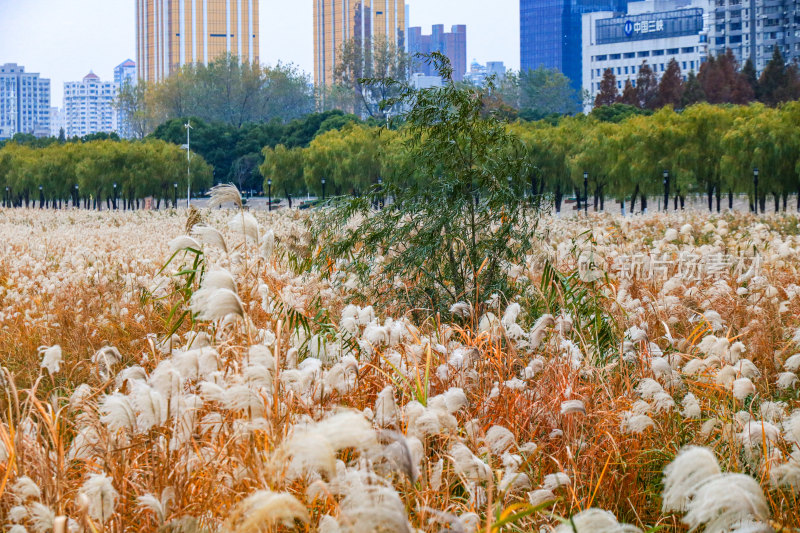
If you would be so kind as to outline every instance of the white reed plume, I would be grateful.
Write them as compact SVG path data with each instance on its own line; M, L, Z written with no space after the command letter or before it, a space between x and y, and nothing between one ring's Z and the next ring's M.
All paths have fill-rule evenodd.
M11 486L11 492L19 501L24 502L30 499L39 499L41 496L41 491L37 484L28 476L20 476Z
M488 430L484 439L484 442L489 448L493 454L498 456L515 444L516 440L513 433L506 428L498 425L494 425Z
M766 499L760 486L753 478L747 475L734 473L727 473L710 478L695 489L688 507L688 511L682 520L693 530L703 525L706 532L727 531L735 529L740 522L753 519L765 522L769 519L770 513Z
M104 472L99 474L91 474L81 487L78 494L85 496L88 503L86 510L91 518L101 523L105 523L112 515L116 506L119 495L113 486L112 481Z
M139 506L152 512L155 514L160 524L164 524L168 515L168 506L171 501L174 500L174 490L171 488L167 488L163 490L160 498L156 498L154 495L149 493L137 498L137 502Z
M565 487L571 485L571 479L566 473L562 472L558 472L546 475L543 480L542 489L553 491L560 487Z
M140 381L132 382L132 390L131 394L132 402L137 414L137 423L140 430L145 432L150 430L152 427L161 425L166 421L167 407L167 403L162 394L152 386Z
M586 410L583 401L579 400L568 400L561 403L561 416L576 413L581 414L586 414Z
M192 234L198 238L201 243L217 247L227 253L228 250L226 242L222 235L218 230L211 226L203 225L197 225L192 228Z
M47 370L50 376L60 371L60 366L63 362L62 351L60 345L55 345L50 347L44 346L39 348L39 354L42 358L41 367Z
M664 511L680 511L684 510L695 488L704 481L721 473L717 460L713 453L707 448L695 446L689 446L683 448L676 457L664 470L664 478L663 507Z
M393 386L386 386L378 395L375 405L375 410L374 421L378 426L385 427L396 424L398 419L398 408L395 399Z
M655 422L650 417L645 414L637 414L630 412L622 412L621 432L628 434L630 433L641 434L647 429L655 426Z
M451 448L449 454L453 463L454 471L458 474L463 476L468 480L474 482L486 481L491 479L491 470L488 465L477 457L462 443L455 443Z
M560 525L555 529L555 533L632 533L641 532L642 530L632 525L619 523L613 513L601 509L591 508L572 516L569 520Z
M549 502L556 500L556 497L552 490L546 489L538 489L527 493L528 501L531 505L535 507L543 504Z
M266 490L261 490L254 493L241 502L234 508L226 522L226 529L234 533L261 533L266 528L270 528L280 525L291 528L297 520L307 524L310 519L308 512L303 504L295 497L287 493L279 493Z
M20 505L16 505L18 506L11 507L8 512L8 519L13 523L19 523L28 517L28 512L25 506Z
M226 203L234 203L236 207L241 209L243 205L241 194L236 186L232 184L219 184L209 190L210 199L207 204L209 208L214 208L222 205Z
M340 449L351 448L364 452L372 450L377 444L377 434L362 413L354 411L341 411L326 419L306 426L295 426L291 437L284 441L279 455L289 456L287 477L294 479L308 473L323 473L331 477L335 470L336 454Z
M700 405L698 400L692 393L688 393L684 398L681 403L683 408L681 413L685 418L696 419L700 418L702 414Z
M183 235L185 236L180 236L169 241L168 245L170 250L170 254L174 254L181 250L190 249L199 251L201 248L201 244L195 239L189 236Z
M392 487L379 484L366 484L362 482L350 482L345 489L346 495L340 504L341 512L338 518L338 522L343 531L350 533L372 533L378 531L389 533L412 533L408 520L405 505L400 497Z
M31 527L35 533L45 533L53 530L55 520L56 516L54 511L47 506L39 502L33 502L28 507L28 511Z
M259 241L259 225L256 219L251 213L241 212L235 215L229 220L228 224L229 230L242 234L247 239L257 242Z
M22 525L18 524L13 524L7 531L7 533L28 533L27 529Z
M97 351L92 357L92 361L96 366L98 370L98 373L102 379L108 379L114 366L121 362L122 356L118 349L112 346L104 346Z
M136 416L133 407L128 396L116 392L109 395L104 396L100 404L101 422L106 425L113 433L121 429L129 430L135 428Z
M472 312L472 307L469 303L465 302L456 302L449 308L449 312L454 315L466 318L470 316Z
M779 389L784 390L792 389L796 387L799 381L798 377L795 373L791 372L783 372L778 374L778 378L776 382Z
M786 440L793 443L800 448L800 409L795 409L783 423L783 426L785 431L784 436Z
M275 246L275 236L274 231L271 229L267 231L261 244L260 251L261 257L266 260L270 260L273 254Z
M784 361L783 366L786 371L793 372L797 372L800 368L800 352L791 356ZM797 330L800 331L800 329Z
M191 303L191 308L199 320L209 321L220 320L225 318L230 315L244 316L244 309L241 301L236 293L228 289L216 289L209 293L202 294L202 297L198 297L199 290L192 296Z

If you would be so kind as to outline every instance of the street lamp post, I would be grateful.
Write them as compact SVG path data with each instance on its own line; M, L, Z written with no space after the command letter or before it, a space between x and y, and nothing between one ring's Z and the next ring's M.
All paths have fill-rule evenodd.
M322 198L323 202L324 202L326 198L325 191L326 179L324 178L321 179L322 189Z
M584 171L583 175L584 185L584 210L585 214L588 214L588 172Z
M115 181L113 184L113 198L112 205L114 210L118 209L117 208L117 184Z
M40 185L39 188L39 208L42 209L43 209L44 203L43 186Z
M663 174L664 196L664 206L665 212L668 211L669 191L669 171L664 169Z
M272 181L270 177L267 181L268 187L268 212L271 212L272 200L271 191Z
M79 208L80 208L79 203L79 186L77 183L74 188L75 192L75 196L74 207Z
M173 204L173 208L177 209L177 189L178 185L177 182L174 182Z
M6 207L10 207L10 191L8 186L5 187L5 191L4 206Z
M753 169L754 198L754 210L757 215L758 213L759 206L758 189L758 184L759 170L757 167Z

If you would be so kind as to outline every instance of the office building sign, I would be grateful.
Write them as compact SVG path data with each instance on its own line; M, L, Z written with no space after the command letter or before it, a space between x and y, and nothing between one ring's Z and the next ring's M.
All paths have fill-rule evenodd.
M656 20L647 20L634 22L630 20L625 21L624 28L624 32L627 37L630 37L636 34L651 34L665 31L664 30L664 19L660 19Z
M659 13L651 13L596 20L596 44L610 44L629 41L677 37L689 35L695 35L701 32L703 28L703 8L691 8Z

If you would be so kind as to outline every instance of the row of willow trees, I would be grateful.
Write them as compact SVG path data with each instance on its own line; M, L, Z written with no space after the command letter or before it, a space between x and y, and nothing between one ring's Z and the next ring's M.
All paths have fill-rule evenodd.
M132 209L143 205L142 199L153 198L153 207L160 207L162 203L175 202L179 194L187 190L187 155L179 146L158 140L135 142L103 140L83 143L55 143L43 148L36 148L11 142L0 149L0 190L3 206L32 206L60 208L70 204L101 209L104 202L108 208ZM193 190L201 191L210 187L213 180L212 168L199 156L193 155L191 162L191 185Z
M566 117L554 125L545 122L513 123L507 127L523 141L524 149L514 156L528 159L529 175L506 176L521 198L532 194L550 196L556 211L560 211L564 197L576 197L579 207L584 197L597 210L604 210L606 198L620 201L624 210L626 200L630 210L647 208L647 198L668 196L670 207L680 208L688 195L707 195L709 209L732 207L736 195L748 195L751 209L756 205L764 212L768 197L785 210L788 197L800 190L800 102L792 102L776 108L755 104L745 106L697 104L678 113L667 107L647 116L632 116L617 123L600 121L590 116ZM405 149L408 138L403 128L389 130L353 125L319 135L305 148L268 147L263 150L264 163L261 167L266 192L271 184L272 195L290 198L301 194L359 195L387 180L399 184L431 180L430 176L421 174Z

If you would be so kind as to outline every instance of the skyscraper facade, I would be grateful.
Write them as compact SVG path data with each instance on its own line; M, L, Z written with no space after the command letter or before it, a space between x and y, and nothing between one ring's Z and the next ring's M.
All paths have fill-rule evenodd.
M110 81L101 81L99 77L91 72L80 81L64 83L64 110L65 132L67 137L81 136L101 132L110 133L116 131L116 115L113 103L117 92L116 85Z
M753 59L754 66L759 74L763 71L777 46L787 63L800 58L800 4L795 0L710 0L709 12L711 19L711 25L709 39L709 53L715 56L724 54L730 49L741 66L749 58Z
M406 42L405 29L406 25L404 0L313 0L314 38L314 80L317 85L330 85L334 83L334 74L342 44L354 40L362 46L368 46L374 38L383 35L396 44L399 50L405 50Z
M227 54L239 57L242 61L259 62L259 0L136 0L138 77L146 81L156 82L162 80L185 65L195 63L206 63Z
M0 139L7 139L12 137L17 133L25 133L43 137L50 136L50 80L41 78L38 73L26 73L23 66L12 63L0 65Z
M557 69L571 79L572 85L576 90L580 90L582 78L582 14L600 11L624 11L628 0L520 0L520 46L522 70L534 70L540 67Z
M462 81L466 72L466 52L467 34L465 25L453 25L450 32L444 32L444 25L433 25L431 35L423 35L421 27L410 27L407 38L409 54L413 55L418 53L427 54L434 52L439 52L448 57L452 65L454 81ZM413 71L428 76L437 75L433 65L415 59Z
M136 69L136 63L129 59L114 68L114 82L117 95L126 86L134 86L137 84ZM116 132L123 138L129 138L133 137L133 132L131 128L128 115L120 109L116 108L117 116Z

